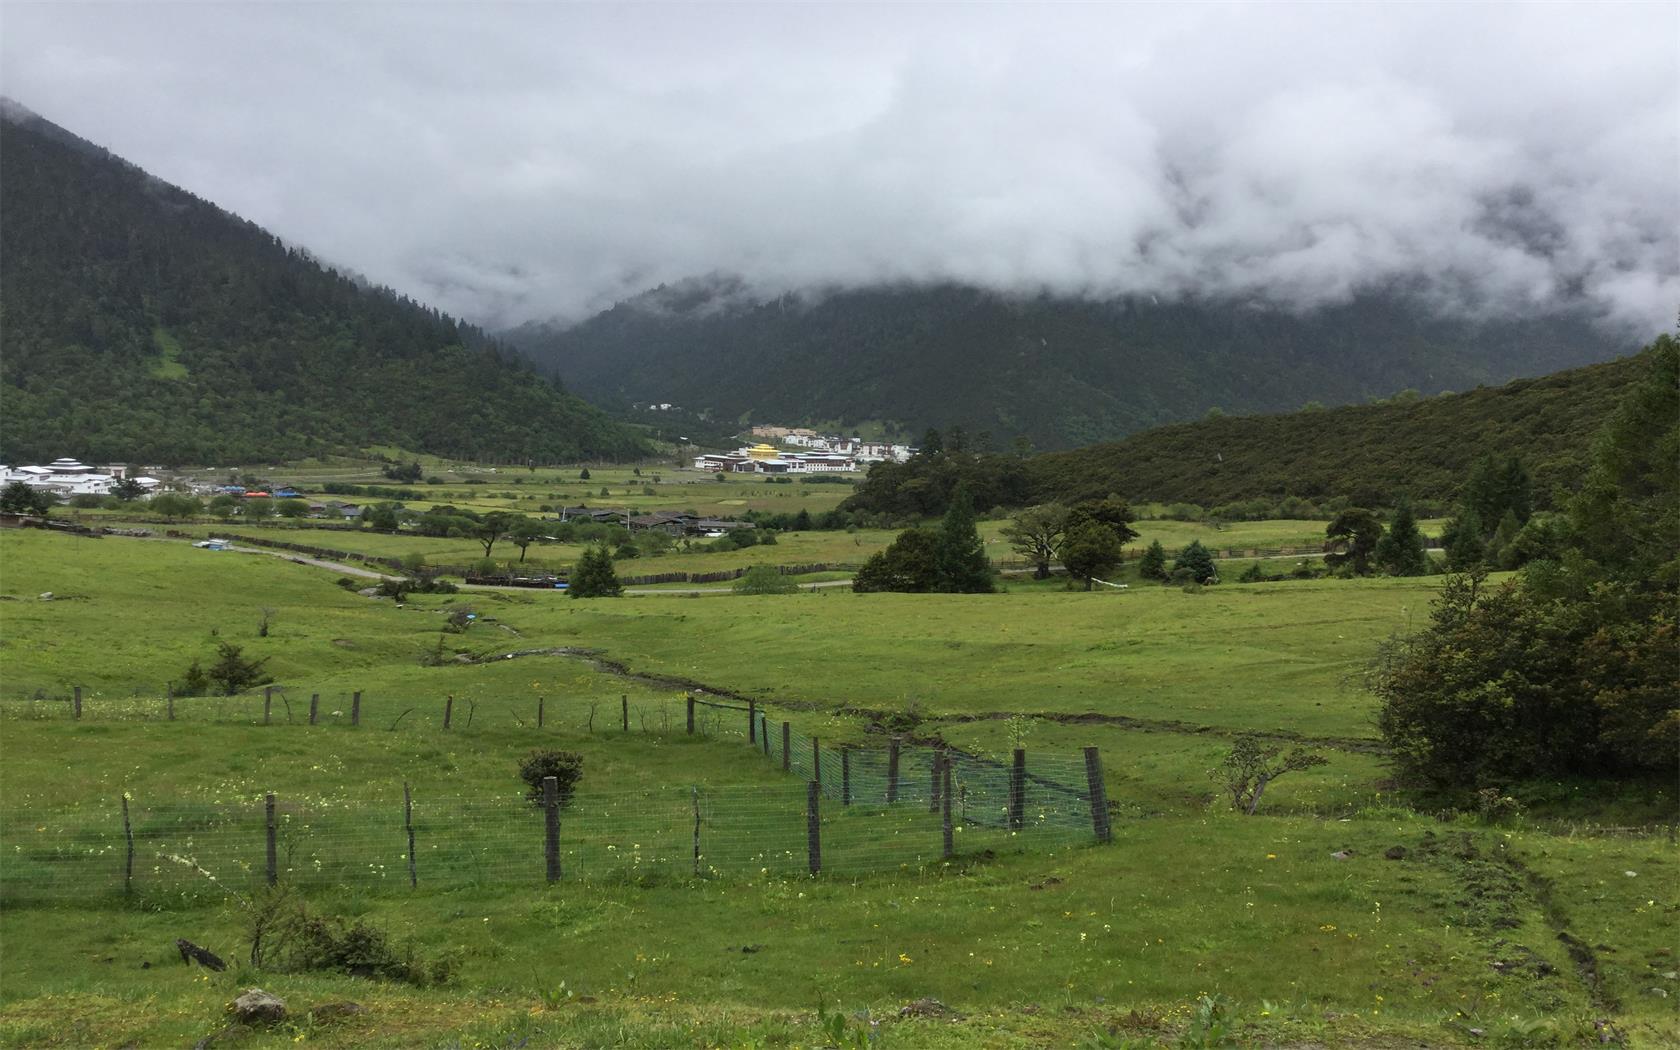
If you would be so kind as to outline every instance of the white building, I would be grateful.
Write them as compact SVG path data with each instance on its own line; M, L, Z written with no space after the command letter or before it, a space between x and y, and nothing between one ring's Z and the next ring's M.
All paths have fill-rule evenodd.
M0 483L7 484L20 481L32 488L50 492L65 498L78 495L108 495L127 469L124 465L117 465L121 473L97 470L71 458L61 458L46 466L31 465L14 468L0 467ZM156 478L141 476L132 479L148 491L156 489L161 483Z

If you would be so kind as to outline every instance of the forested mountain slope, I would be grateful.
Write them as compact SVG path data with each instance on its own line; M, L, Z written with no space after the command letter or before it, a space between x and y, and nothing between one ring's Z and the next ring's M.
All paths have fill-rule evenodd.
M1555 371L1632 352L1641 339L1605 334L1576 314L1481 322L1435 315L1406 295L1371 295L1306 314L1250 303L1203 300L1012 298L962 286L875 288L758 301L734 281L713 279L657 289L570 328L530 326L506 334L510 341L586 395L605 401L667 401L722 416L783 423L893 421L911 438L928 426L959 427L1002 448L1023 435L1040 448L1068 448L1201 416L1215 405L1228 412L1287 411L1308 402L1360 403L1412 387L1431 394Z
M366 287L320 265L261 229L148 174L7 101L0 113L0 462L33 461L61 456L167 464L255 462L383 443L447 455L545 461L634 456L645 450L636 433L538 375L473 329L387 290Z
M1555 488L1576 488L1585 471L1595 437L1625 395L1652 367L1652 350L1619 360L1452 395L1278 415L1219 418L1158 428L1115 442L1033 457L1026 466L1037 498L1071 500L1120 493L1133 500L1186 501L1206 506L1250 499L1294 496L1311 499L1342 496L1361 506L1389 505L1399 495L1442 503L1454 498L1480 456L1518 456L1529 469L1542 504Z

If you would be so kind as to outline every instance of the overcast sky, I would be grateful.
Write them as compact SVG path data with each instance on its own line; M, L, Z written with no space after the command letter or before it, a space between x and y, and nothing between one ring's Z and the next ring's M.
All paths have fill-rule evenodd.
M1534 310L1578 292L1608 315L1650 332L1672 325L1680 302L1680 7L1673 3L1377 5L863 4L27 4L0 4L0 90L51 120L333 261L481 324L580 316L656 284L714 272L738 273L764 291L897 280L959 280L1030 292L1258 295L1307 306L1396 281L1414 281L1461 309Z

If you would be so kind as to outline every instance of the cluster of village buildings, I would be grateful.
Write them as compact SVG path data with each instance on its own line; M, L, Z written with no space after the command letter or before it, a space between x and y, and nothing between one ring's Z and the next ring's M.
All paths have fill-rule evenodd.
M559 521L622 525L632 532L651 531L664 532L674 537L697 536L715 538L735 530L755 529L755 524L749 521L705 517L686 511L656 511L644 514L632 514L627 510L578 506L562 508L558 515Z
M119 481L132 480L148 493L157 489L162 483L156 478L132 472L128 464L111 464L94 467L69 458L60 458L45 466L33 465L14 467L0 466L0 486L21 482L29 487L52 493L62 498L81 495L110 495Z
M869 442L856 438L819 434L811 429L762 425L751 428L752 436L777 441L781 447L767 443L744 446L732 452L703 454L694 457L694 469L731 473L784 474L854 472L873 463L885 461L903 462L917 451L911 446L881 442Z

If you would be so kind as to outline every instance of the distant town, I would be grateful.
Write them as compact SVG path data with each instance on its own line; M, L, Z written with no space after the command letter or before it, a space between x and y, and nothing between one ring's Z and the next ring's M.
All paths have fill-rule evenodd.
M886 461L905 462L917 449L907 445L866 441L856 438L819 433L812 429L765 425L751 427L750 436L761 439L761 443L741 447L732 452L699 454L692 461L695 469L717 472L779 474L854 472L873 463ZM793 451L788 446L809 451ZM782 448L767 442L775 440Z

